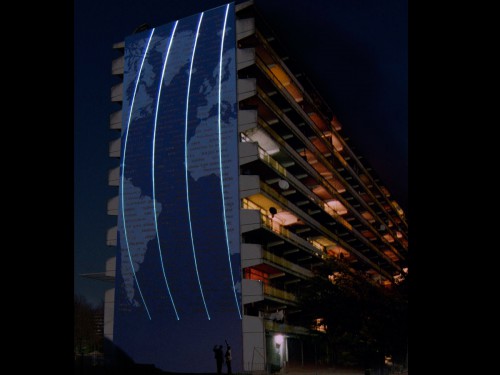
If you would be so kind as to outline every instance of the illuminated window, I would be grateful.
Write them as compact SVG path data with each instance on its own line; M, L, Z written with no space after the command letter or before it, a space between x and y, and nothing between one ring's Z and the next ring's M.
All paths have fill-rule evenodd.
M322 318L317 318L319 319L315 319L315 323L314 328L316 331L322 332L326 332L327 327L323 322L324 319Z
M336 280L341 277L342 274L339 272L335 272L331 275L328 275L328 279L333 283L335 283Z

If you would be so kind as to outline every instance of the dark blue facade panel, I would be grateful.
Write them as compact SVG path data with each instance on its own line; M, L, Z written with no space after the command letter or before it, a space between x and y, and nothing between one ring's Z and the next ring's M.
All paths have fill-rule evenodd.
M114 328L114 345L136 363L150 363L164 370L176 372L215 372L213 346L228 343L232 346L233 371L242 371L242 321L239 222L235 32L234 3L220 7L128 37L125 41L123 116L118 227L119 231Z

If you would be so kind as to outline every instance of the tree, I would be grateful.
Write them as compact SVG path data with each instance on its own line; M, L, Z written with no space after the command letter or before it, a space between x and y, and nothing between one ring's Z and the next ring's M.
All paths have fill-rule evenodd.
M334 361L339 364L348 363L366 367L378 367L383 365L384 355L390 355L402 364L406 355L407 341L407 282L404 278L400 283L388 288L375 284L361 274L352 272L346 263L338 260L330 260L319 271L317 276L310 280L307 287L302 291L299 302L302 313L297 323L309 325L321 324L325 326L327 335L332 346ZM321 275L331 275L326 277Z
M74 347L75 353L86 354L96 350L101 350L102 346L102 338L97 329L97 325L98 315L103 307L95 307L91 304L82 295L74 295Z

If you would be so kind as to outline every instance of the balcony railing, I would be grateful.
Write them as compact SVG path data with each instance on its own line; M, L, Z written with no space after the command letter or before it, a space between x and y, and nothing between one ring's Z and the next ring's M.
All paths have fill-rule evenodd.
M263 225L275 232L280 234L291 242L294 242L307 250L311 253L322 259L327 259L326 247L318 243L314 246L310 242L291 232L269 217L265 211L261 209L261 217ZM392 275L386 270L379 267L374 261L358 250L354 248L334 234L320 223L313 219L310 219L310 225L314 228L325 234L325 236L332 238L342 247L368 264L375 270L388 279L392 279ZM261 183L261 189L271 195L272 197L280 202L280 198L284 199L275 191L269 188L269 190L262 187L268 186ZM398 269L399 267L387 257L393 266ZM316 249L320 246L323 250ZM375 247L375 251L381 253ZM298 208L294 208L297 212Z
M292 271L305 277L312 277L313 273L309 270L300 266L296 265L296 264L276 255L262 249L262 255L263 259L267 260L270 262L280 266L288 270Z
M264 163L278 171L279 174L286 178L300 191L307 197L313 201L345 227L356 234L359 239L377 252L373 247L373 245L366 240L358 231L332 208L318 197L307 189L300 181L293 176L287 175L285 169L283 174L275 165L277 165L284 169L282 166L262 149L259 149L259 156ZM375 230L360 213L352 209L346 201L345 204L357 218L369 228L371 228L373 233L382 241L399 257L402 255L389 243L380 236L380 233ZM329 182L318 173L316 177L321 184L331 192ZM261 187L264 191L274 194L274 190L270 190L271 188L265 185ZM260 118L258 122L262 125L262 121ZM342 198L338 200L342 202Z
M311 128L319 139L323 139L324 143L324 144L329 150L339 161L345 168L349 169L352 175L357 179L359 184L365 187L367 192L379 207L387 216L389 220L393 222L394 220L381 204L373 195L373 194L359 178L356 174L352 172L352 168L341 154L337 151L333 145L324 140L323 135L324 135L314 122L297 103L279 80L269 68L262 60L261 58L257 57L256 60L256 64L260 69L273 83L280 91L291 107L295 109L299 115L307 121ZM382 219L362 200L357 192L348 183L342 182L343 178L340 179L342 183L358 200L368 210L382 223L383 223ZM324 155L319 152L317 156L321 159L324 159ZM322 163L328 168L328 163ZM368 170L364 172L368 175ZM373 180L372 184L376 184ZM406 223L402 217L401 219Z
M337 237L327 228L326 228L319 222L314 223L315 220L307 218L304 214L300 214L300 209L289 202L275 190L265 183L261 183L261 190L273 198L277 200L283 205L300 217L307 223L314 227L325 235L334 239L341 246L348 250L353 249L348 243L343 241L337 236ZM358 239L380 256L383 258L399 271L402 269L391 259L366 238L356 229L352 228L352 233L356 235ZM326 251L326 247L318 242L312 240L308 241L321 251ZM393 247L389 244L390 249L396 254L399 255L401 254ZM386 242L389 243L388 238L385 238Z
M262 224L269 229L281 235L286 238L291 242L306 248L320 258L324 258L325 256L324 252L321 251L315 247L308 241L304 239L292 232L286 229L286 228L270 218L265 214L261 213Z
M264 326L267 331L280 332L280 333L291 334L300 334L304 335L311 334L310 330L304 327L288 325L289 324L282 324L272 321L273 320L264 319Z
M333 133L340 141L341 146L346 148L349 154L353 159L359 168L368 176L371 181L371 184L375 186L376 190L384 196L384 198L395 211L407 228L407 223L405 219L404 214L397 209L397 204L388 199L386 195L382 193L382 188L378 185L373 177L350 148L342 137L337 133L340 129L332 125ZM280 65L287 73L288 76L291 80L299 89L302 95L306 98L309 103L315 107L318 112L323 113L324 112L303 88L296 78L279 59L275 59L276 55L272 48L270 48L266 39L261 33L257 31L256 35L267 51L271 53L276 64ZM287 94L291 96L287 89L268 67L266 64L262 65L269 77L282 91L286 90ZM331 111L327 104L326 106L331 113ZM322 98L323 105L326 104ZM290 101L290 97L286 99ZM365 187L368 192L369 189ZM384 212L388 215L390 213ZM392 220L391 216L388 217Z
M284 167L280 164L274 159L263 149L259 145L259 158L266 164L272 168L292 182L301 192L313 201L319 206L327 213L350 230L352 229L352 226L340 215L333 209L311 192L298 181L293 175L289 175ZM329 182L318 174L320 177L320 181L324 186L328 184L329 186Z
M298 301L297 297L293 294L273 287L265 284L263 284L263 290L264 294L273 297L292 302L298 302Z
M287 229L282 225L278 222L269 217L267 212L261 207L246 198L242 198L242 208L247 209L259 210L262 222L260 223L265 227L279 234L287 239L292 243L306 249L307 250L317 256L321 258L326 258L326 248L319 250L308 241L304 239L292 232Z

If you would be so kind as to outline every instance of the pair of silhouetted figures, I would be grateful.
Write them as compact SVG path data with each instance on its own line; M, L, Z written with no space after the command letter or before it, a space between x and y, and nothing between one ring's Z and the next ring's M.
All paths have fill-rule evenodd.
M217 367L217 374L222 374L222 365L225 359L226 364L227 368L227 374L230 375L232 374L231 363L232 358L231 353L231 347L226 343L226 351L224 355L223 350L223 346L221 345L218 346L216 344L213 349L215 356Z

